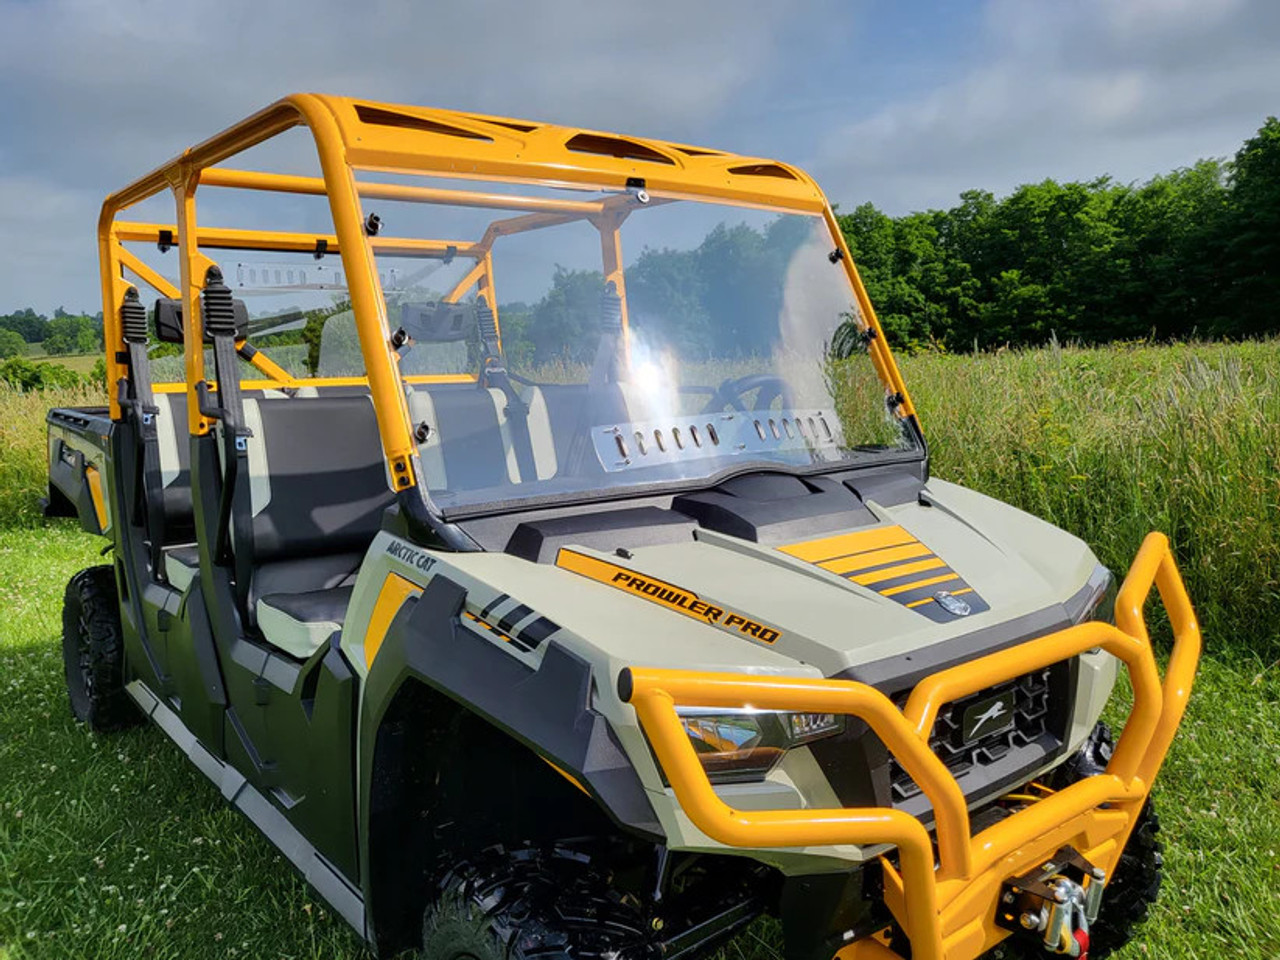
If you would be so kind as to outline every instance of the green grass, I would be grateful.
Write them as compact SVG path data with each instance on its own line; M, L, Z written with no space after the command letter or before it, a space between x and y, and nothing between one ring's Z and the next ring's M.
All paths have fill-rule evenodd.
M1148 528L1159 527L1172 535L1206 629L1206 656L1184 727L1156 786L1166 842L1167 877L1162 902L1125 958L1280 958L1280 569L1280 341L1238 345L1028 351L973 358L921 355L902 361L935 456L935 472L1016 503L1084 536L1108 563L1122 570ZM322 907L273 850L153 728L97 739L71 722L63 690L58 642L62 586L75 570L98 561L100 542L63 523L39 522L32 503L44 487L44 409L50 404L94 402L84 391L28 396L0 389L0 935L0 958L125 957L364 957L356 937ZM724 960L770 960L779 956L775 926L761 922L724 949Z
M178 752L157 729L145 727L106 737L95 737L71 720L64 690L59 646L61 598L66 579L77 570L97 562L101 541L82 534L70 523L60 522L41 529L0 531L0 834L0 946L12 958L181 958L224 957L323 958L361 956L356 940L342 921L331 915L271 847Z
M45 362L57 364L68 368L81 375L88 375L92 372L98 360L104 355L100 352L95 352L90 354L76 354L54 355L45 354L40 356L31 355L27 358L35 362Z

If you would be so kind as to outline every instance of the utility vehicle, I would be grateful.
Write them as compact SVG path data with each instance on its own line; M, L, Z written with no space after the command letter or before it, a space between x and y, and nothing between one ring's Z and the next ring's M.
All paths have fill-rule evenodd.
M789 960L968 960L981 956L1100 955L1126 939L1159 888L1160 850L1148 793L1182 717L1201 646L1196 621L1164 537L1148 536L1115 599L1111 576L1081 541L1009 506L930 476L925 437L827 200L805 172L784 163L685 145L511 119L314 95L286 97L108 197L99 224L109 405L49 412L49 507L110 540L109 564L78 573L66 590L64 650L72 710L97 730L150 718L382 956L414 948L435 959L700 957L760 914L777 916ZM1153 584L1167 609L1175 643L1162 681L1142 613ZM1122 662L1133 680L1133 708L1116 743L1098 722Z

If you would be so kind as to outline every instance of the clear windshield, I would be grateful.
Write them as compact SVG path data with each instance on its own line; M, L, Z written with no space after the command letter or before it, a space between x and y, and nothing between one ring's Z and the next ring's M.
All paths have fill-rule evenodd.
M829 258L834 244L823 218L666 197L557 191L585 209L517 214L491 208L364 200L365 213L377 212L388 234L440 242L440 249L419 252L372 240L391 328L403 330L400 364L429 493L443 511L498 502L701 480L746 469L812 470L915 450L915 439L886 403L886 391L866 353L847 349L861 323L844 265ZM326 323L318 373L327 377L360 372L352 318L342 313Z

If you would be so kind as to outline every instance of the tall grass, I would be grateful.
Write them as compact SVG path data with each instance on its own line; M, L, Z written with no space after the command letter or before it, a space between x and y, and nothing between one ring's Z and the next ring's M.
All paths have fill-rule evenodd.
M1280 339L1229 345L1118 345L1103 349L1052 347L976 356L920 355L900 359L932 451L934 473L1006 500L1082 536L1113 570L1123 573L1146 532L1156 528L1170 534L1213 650L1262 657L1269 663L1280 657ZM23 394L0 386L0 527L34 522L46 481L44 414L49 406L101 403L101 395L89 388ZM567 380L581 371L562 371Z
M0 528L31 524L40 516L39 498L45 495L48 477L46 427L46 413L50 407L100 405L106 402L102 390L94 385L23 392L0 381Z
M1006 500L1081 536L1113 570L1123 573L1146 532L1156 528L1170 535L1212 649L1273 660L1280 654L1280 341L1231 345L1115 346L1105 349L1050 348L974 357L923 355L906 359L903 366L934 456L934 473Z

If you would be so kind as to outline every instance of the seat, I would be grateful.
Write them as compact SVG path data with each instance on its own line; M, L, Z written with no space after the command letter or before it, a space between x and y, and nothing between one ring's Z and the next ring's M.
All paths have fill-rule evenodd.
M184 593L199 573L199 553L194 541L194 512L191 490L190 459L191 450L187 419L187 398L185 392L172 393L156 393L153 398L159 410L156 420L158 458L160 467L166 544L163 550L163 570L168 584ZM285 393L277 391L246 392L246 397L265 396L288 399ZM313 386L296 391L295 398L313 398L318 394Z
M298 593L272 594L258 599L256 606L259 629L272 644L298 659L307 659L334 633L341 630L354 587L348 586Z
M165 577L171 586L184 593L199 574L199 558L198 547L194 544L166 547L163 552L163 561Z
M554 476L555 464L542 394L535 388L522 397L530 410L525 425L510 415L510 401L502 390L466 384L445 384L413 387L408 396L410 418L415 426L424 423L430 427L425 440L419 443L419 454L429 489L437 492L484 489L523 482L516 447L518 431L527 429L542 442L531 443L538 480Z
M194 518L191 494L190 463L190 444L185 393L156 393L153 399L159 411L156 418L157 449L162 484L165 540L169 543L183 544L194 540Z
M368 395L311 397L301 404L289 398L269 396L244 399L245 423L252 432L247 451L253 568L247 603L260 632L269 643L292 656L306 660L341 625L365 551L380 528L383 513L392 500L373 407ZM178 551L169 552L175 565L184 558Z
M521 386L518 392L528 411L522 422L510 415L508 397L497 388L482 389L468 383L414 386L408 397L410 417L415 426L425 423L431 428L418 448L429 489L436 492L484 489L553 478L567 461L573 436L581 429L580 419L590 392L585 384ZM592 422L630 422L629 401L621 384L611 384L592 415ZM526 430L536 477L523 476L515 448L520 430Z

